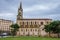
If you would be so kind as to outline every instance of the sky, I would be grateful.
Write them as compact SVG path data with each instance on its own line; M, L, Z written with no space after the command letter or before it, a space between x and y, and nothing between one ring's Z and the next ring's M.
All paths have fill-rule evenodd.
M23 13L23 17L26 18L49 18L55 20L60 20L60 0L22 0ZM21 0L0 0L0 19L5 19L9 20L16 21L17 13L18 15L18 10L20 3Z

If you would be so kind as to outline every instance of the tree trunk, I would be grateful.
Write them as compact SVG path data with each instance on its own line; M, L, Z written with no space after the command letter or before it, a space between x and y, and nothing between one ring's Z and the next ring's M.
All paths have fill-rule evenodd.
M50 36L50 31L49 33L49 38Z
M58 34L58 38L60 38L59 32Z

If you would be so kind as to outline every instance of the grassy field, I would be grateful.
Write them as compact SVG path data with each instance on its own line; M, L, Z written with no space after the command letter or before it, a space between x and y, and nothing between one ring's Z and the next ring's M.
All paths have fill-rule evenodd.
M4 38L0 38L0 40L60 40L60 38L50 38L44 37L46 38L40 37L31 37L25 36L27 37L12 37Z

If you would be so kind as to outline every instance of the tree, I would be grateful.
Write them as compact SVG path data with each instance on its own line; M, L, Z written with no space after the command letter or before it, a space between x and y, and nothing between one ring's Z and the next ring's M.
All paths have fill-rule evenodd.
M50 32L55 33L59 34L58 35L59 38L60 28L60 21L55 21L51 22L51 23L47 25L46 24L44 28L46 32L49 32L49 36L50 36Z
M57 33L58 34L58 38L59 38L60 30L60 21L54 21L54 25L55 25L52 30L54 32L52 33Z
M13 24L9 27L13 28L11 29L11 33L13 36L16 35L16 34L19 29L19 28L18 24Z
M2 32L2 31L1 29L0 32L0 36Z
M44 28L46 32L49 32L49 37L50 35L51 29L51 25L49 23L47 26L46 24Z

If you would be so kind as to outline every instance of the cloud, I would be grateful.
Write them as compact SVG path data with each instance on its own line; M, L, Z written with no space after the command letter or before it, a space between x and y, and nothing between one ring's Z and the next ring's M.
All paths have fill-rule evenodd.
M60 14L60 5L59 7L60 3L60 0L24 0L22 1L23 7L24 14L23 12L24 18L26 17L27 18L31 18L29 17L34 18L35 15L35 19L36 18L40 17L38 18L44 18L45 16L45 18L49 17L55 19L59 19L60 18L59 14L60 16L59 12ZM18 6L20 2L20 0L0 0L0 18L9 19L14 21L15 19L16 21L16 16L18 13Z
M0 13L0 19L5 19L15 21L16 19L16 15L13 13Z
M52 15L43 16L46 18L50 18L54 20L60 20L59 17L60 19L60 14L50 14Z
M34 6L27 8L24 9L24 12L28 12L40 10L47 10L49 8L42 5L34 5Z
M31 12L39 10L44 11L48 10L46 11L51 10L57 8L59 4L53 4L49 3L49 4L37 5L39 4L31 6L26 8L24 8L24 12Z
M49 14L51 15L46 15L34 16L23 16L26 18L49 18L55 20L60 20L59 17L60 19L60 14Z

